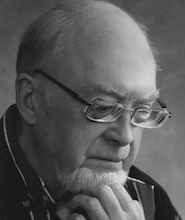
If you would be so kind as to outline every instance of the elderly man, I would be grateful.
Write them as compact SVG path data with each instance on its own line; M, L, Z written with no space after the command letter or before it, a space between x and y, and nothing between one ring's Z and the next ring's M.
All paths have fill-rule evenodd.
M4 115L1 121L0 145L1 149L0 157L0 175L1 197L0 217L4 220L58 220L82 220L86 219L97 220L177 220L180 218L165 192L156 182L136 168L132 166L138 153L142 134L144 128L158 128L172 115L159 97L159 93L156 87L156 66L153 54L143 27L135 22L127 13L111 4L100 1L75 0L73 1L65 1L60 5L49 11L32 23L23 35L17 57L16 100L16 105L11 106Z

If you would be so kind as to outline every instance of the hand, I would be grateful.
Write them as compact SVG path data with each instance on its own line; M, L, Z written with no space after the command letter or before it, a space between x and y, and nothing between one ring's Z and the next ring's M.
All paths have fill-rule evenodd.
M87 213L91 220L145 220L143 210L138 202L132 199L124 187L120 184L114 184L111 186L104 185L100 187L95 187L94 189L90 189L88 192L84 192L84 194L79 194L74 196L72 200L68 203L67 207L72 211L78 207L85 209ZM67 220L85 220L86 218L81 215L77 214L72 214Z

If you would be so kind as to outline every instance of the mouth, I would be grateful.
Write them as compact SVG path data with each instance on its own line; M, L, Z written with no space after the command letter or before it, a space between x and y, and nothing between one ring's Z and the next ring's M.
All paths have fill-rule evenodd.
M130 153L130 145L126 146L120 151L116 153L110 152L105 155L106 154L98 155L93 155L88 158L84 161L83 165L92 169L104 172L117 172L121 170L123 170L125 161L129 155Z
M94 170L97 170L101 172L117 172L121 170L122 170L122 160L117 159L113 159L97 158L90 158L86 160L83 165L84 166Z

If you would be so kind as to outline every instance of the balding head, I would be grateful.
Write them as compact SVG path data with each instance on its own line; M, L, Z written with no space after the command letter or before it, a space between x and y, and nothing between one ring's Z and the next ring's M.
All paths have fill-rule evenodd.
M77 67L72 67L73 59L74 59L73 54L77 56L75 59L83 55L101 56L98 51L105 50L108 44L113 42L113 34L114 36L114 40L120 40L120 38L124 38L126 49L139 41L141 46L142 42L147 45L147 40L143 32L135 21L127 14L122 10L111 4L102 1L84 0L71 0L69 1L62 1L62 4L52 9L31 24L23 36L22 41L19 48L17 60L17 73L24 72L31 73L35 69L40 69L44 70L50 74L56 73L60 71L61 75L61 68L71 73L71 68L79 68Z
M83 13L76 27L75 40L73 46L75 47L76 57L80 57L82 56L84 60L93 59L94 56L97 59L104 59L104 53L114 53L113 48L118 48L120 49L115 51L117 54L118 50L123 51L131 52L133 57L137 57L137 59L146 59L147 64L149 60L153 60L153 64L155 65L152 52L144 30L136 23L134 19L130 17L127 13L120 9L112 5L105 3L95 2L93 6L89 9L88 13Z

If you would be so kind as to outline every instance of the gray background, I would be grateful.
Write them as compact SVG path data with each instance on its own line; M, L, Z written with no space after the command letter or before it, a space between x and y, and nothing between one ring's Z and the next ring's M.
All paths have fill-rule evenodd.
M156 130L145 130L139 155L135 164L155 179L166 189L173 203L184 219L185 219L185 127L185 65L185 0L116 0L117 4L122 5L131 13L146 25L150 30L149 35L154 44L158 49L158 59L161 69L158 73L158 87L161 88L161 96L172 112L173 116L164 127ZM15 72L15 66L16 54L20 36L26 24L60 1L58 0L0 0L0 104L0 114L1 116L9 105L15 102L14 88Z

